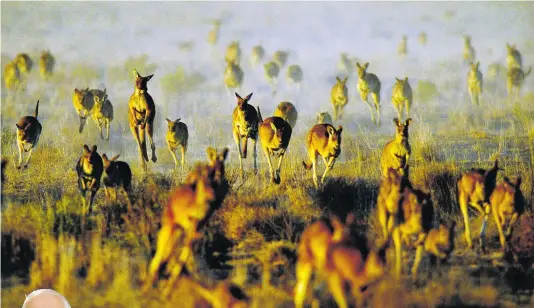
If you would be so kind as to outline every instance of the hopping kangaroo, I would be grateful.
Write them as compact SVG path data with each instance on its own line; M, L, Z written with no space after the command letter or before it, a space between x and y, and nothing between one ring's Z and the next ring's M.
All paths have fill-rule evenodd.
M275 61L271 61L269 62L264 64L264 69L267 80L272 89L271 95L272 95L276 94L276 87L278 76L280 71L280 67Z
M55 63L55 59L52 54L48 51L43 51L41 54L39 63L40 67L40 74L43 79L47 80L52 76L54 69Z
M169 286L175 282L182 270L182 266L189 257L192 241L199 236L198 231L198 225L200 221L204 220L210 209L210 205L215 199L215 191L208 176L206 169L197 169L202 173L195 177L195 182L191 184L184 184L173 191L170 195L169 200L164 209L161 223L161 227L158 233L156 252L150 263L148 274L145 283L145 290L151 287L157 276L161 263L168 261L175 249L181 234L177 231L182 231L183 243L180 259L180 265L177 273L169 281ZM176 269L168 269L173 271Z
M304 167L308 170L313 167L313 179L315 187L318 188L317 174L316 170L317 160L317 154L322 157L325 164L325 170L321 179L321 183L324 183L327 174L333 167L336 159L341 152L341 134L343 129L341 125L336 130L331 124L316 124L311 129L307 135L306 140L306 144L309 160L309 162L303 162Z
M22 164L23 158L22 152L29 152L24 165L24 168L27 168L30 159L34 148L38 145L39 140L42 131L42 127L40 123L37 118L38 116L39 99L36 105L35 111L33 116L24 116L15 124L17 128L17 144L19 152L19 159L17 167L20 169Z
M410 110L413 103L413 97L412 90L407 77L403 79L395 78L396 82L393 87L392 94L392 102L398 114L398 118L402 121L403 112L405 109L406 118L408 118L410 114Z
M257 45L252 48L250 63L251 61L252 66L256 67L259 64L263 61L265 55L265 51L262 45Z
M507 42L506 46L507 48L507 57L506 59L508 71L509 70L513 68L517 68L521 69L523 68L522 63L522 57L518 49L517 49L515 44L510 46Z
M523 84L525 79L531 72L532 67L529 67L528 71L524 72L522 68L513 67L507 71L507 93L509 98L511 98L514 93L520 94L520 90Z
M464 40L464 44L463 57L465 63L471 63L475 61L476 55L476 54L471 42L471 38L469 35L465 35L463 36Z
M298 117L298 113L295 107L292 103L288 102L281 102L277 107L274 112L274 116L276 117L280 117L282 118L290 124L292 128L294 128Z
M18 68L21 73L26 74L30 73L33 66L33 62L29 56L25 53L20 53L15 57L14 61L17 65Z
M284 67L287 62L289 56L289 52L284 50L278 50L273 54L273 58L274 62L276 62L280 68Z
M258 114L255 108L248 103L253 93L251 93L243 99L236 92L237 101L237 105L233 112L232 123L233 136L239 151L239 163L241 176L243 176L243 168L242 159L247 157L247 142L250 138L253 144L254 172L257 173L257 153L256 144L258 136L258 127L259 123Z
M168 146L169 150L173 157L175 164L175 169L179 168L178 167L178 162L175 151L180 147L181 153L181 167L182 171L184 170L185 160L185 154L187 150L188 142L188 129L186 123L180 122L180 118L174 121L169 120L171 119L166 118L168 125L168 129L166 135L166 139Z
M19 69L16 63L12 61L12 62L7 63L4 69L4 81L6 89L12 93L18 92L17 91L21 82L21 78Z
M316 124L328 124L333 125L333 121L332 118L328 112L318 112L317 115L316 120Z
M93 95L88 88L84 90L78 90L76 87L74 90L72 101L80 120L79 133L82 133L87 119L93 108L94 104L94 99Z
M494 220L498 230L500 243L503 250L505 249L507 240L511 234L513 226L519 217L525 210L525 202L524 197L520 189L521 181L521 177L518 177L513 183L509 178L505 177L503 181L496 187L490 197L491 210L493 213ZM507 227L506 232L502 231Z
M76 169L78 177L78 187L82 196L83 213L86 214L86 192L91 191L89 206L89 213L91 215L94 198L100 186L101 178L104 168L103 162L101 157L97 152L97 146L94 144L90 151L88 146L84 144L83 153L76 165Z
M296 273L297 283L295 287L294 305L298 308L303 307L308 287L314 271L318 273L320 277L326 278L329 289L333 296L335 301L340 308L348 307L345 285L350 284L353 295L356 299L358 307L362 307L363 301L361 289L377 281L385 272L385 246L377 250L369 248L366 238L356 236L352 238L351 234L345 230L347 226L334 217L328 223L320 219L308 226L302 234L297 250L298 256L296 267Z
M496 179L498 170L503 170L498 167L498 160L495 160L493 168L486 170L477 168L473 168L469 171L465 172L457 182L459 206L464 219L465 229L465 238L469 248L472 248L472 243L469 223L468 206L470 205L477 210L480 214L484 215L484 220L480 232L480 243L483 250L484 248L484 236L487 223L488 215L491 210L489 203L489 199L496 185Z
M154 76L153 74L145 77L141 76L134 68L135 85L134 92L129 100L129 104L128 115L130 128L137 143L141 160L141 165L146 172L146 163L148 160L147 147L145 137L145 127L151 144L152 156L152 161L156 163L157 159L155 152L156 148L153 139L153 129L156 112L154 102L147 89L147 82Z
M467 76L467 82L468 90L470 97L472 103L479 105L480 97L483 91L483 78L482 74L479 69L480 62L478 61L475 63L471 63L471 68Z
M101 93L103 91L97 90L93 93L94 103L92 113L92 117L94 121L99 128L101 138L109 141L110 129L110 124L114 117L113 106L109 100L105 90ZM103 133L103 129L104 125L106 128L106 136L104 139Z
M105 192L106 197L111 198L110 189L115 189L115 199L117 196L117 190L130 191L131 187L132 172L129 166L126 162L122 161L117 161L120 155L120 154L109 159L105 153L102 156L103 164L104 168L103 181Z
M407 36L405 35L403 35L399 44L397 48L397 54L401 56L405 56L408 52L407 43Z
M377 202L378 209L378 217L384 233L386 233L386 243L392 235L395 248L396 265L395 270L397 277L400 277L402 270L401 253L403 241L409 243L411 237L416 236L417 240L413 244L416 248L416 254L414 263L411 271L414 278L416 277L418 267L423 256L425 240L432 227L434 211L430 195L419 190L413 189L407 178L400 172L392 168L388 169L388 178L384 179L382 185L388 186L383 190L381 186L379 197Z
M331 102L333 106L334 112L334 120L338 121L337 120L342 118L343 109L348 103L348 90L346 84L348 76L342 80L336 76L336 80L337 80L336 84L332 87L331 92Z
M239 65L239 64L232 62L227 62L227 65L224 72L224 83L228 93L231 93L229 89L236 89L241 87L243 80L244 75L242 70Z
M388 168L392 168L396 170L403 170L403 174L407 177L409 176L409 158L411 154L411 148L409 142L409 137L408 128L412 121L411 117L407 119L404 124L396 118L393 121L396 127L395 139L390 141L385 145L382 153L381 162L382 171L383 177L388 177Z
M366 72L369 65L367 61L363 66L358 63L356 63L358 75L358 82L357 87L360 94L361 99L366 103L369 108L371 116L372 122L377 125L380 125L380 98L381 84L378 78L375 74ZM375 118L373 108L370 103L368 99L369 92L371 95L373 100L374 106L377 116L376 121Z
M298 90L300 88L303 77L303 72L300 66L298 65L290 65L287 70L286 77L289 84L296 84Z
M227 63L234 63L238 65L240 63L241 55L241 47L240 49L239 41L232 41L227 47L226 53L225 55L225 59Z
M259 132L259 137L261 141L262 148L265 154L269 167L271 181L276 184L279 184L281 180L280 175L282 160L289 144L291 138L292 130L291 125L282 118L276 116L267 118L263 121L258 106ZM279 155L279 160L276 172L273 168L270 157L275 155Z

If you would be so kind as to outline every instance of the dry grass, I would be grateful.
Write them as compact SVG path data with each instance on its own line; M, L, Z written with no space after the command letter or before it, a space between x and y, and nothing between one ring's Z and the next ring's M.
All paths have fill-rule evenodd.
M42 109L43 136L27 170L17 171L12 160L16 157L14 121L31 111L26 104L15 105L7 97L2 100L2 156L10 160L2 189L2 308L19 306L25 294L35 288L52 287L64 293L73 307L194 307L194 293L185 286L178 286L170 299L160 299L160 288L155 288L147 295L142 295L139 289L154 251L161 212L170 190L182 183L185 173L172 171L173 162L164 143L165 115L158 114L156 134L157 156L161 158L146 177L141 173L135 145L123 114L131 88L130 70L133 65L146 74L157 67L145 55L108 69L116 82L108 86L108 93L115 93L117 119L112 124L112 141L108 144L99 140L96 126L91 122L81 136L75 129L77 120L73 109L67 117L54 113L53 104L67 100L74 86L65 82L61 71L51 79L52 87L25 94L17 100L27 102L44 95ZM383 145L393 137L393 124L383 121L391 126L391 135L372 130L344 129L342 153L322 188L314 190L311 173L303 169L305 128L295 132L285 159L281 185L275 186L269 183L267 166L262 153L258 151L259 175L247 171L244 180L239 180L235 147L231 148L227 174L232 188L223 204L203 231L205 237L195 245L195 257L190 266L193 275L211 285L217 280L228 279L242 286L252 298L254 307L291 307L294 283L295 245L306 225L315 219L333 214L344 217L351 212L357 215L358 228L374 237L377 226L374 213L380 177L380 156ZM366 291L366 303L371 307L454 307L511 307L531 304L532 284L522 289L511 283L517 278L534 279L534 269L519 270L517 265L504 263L501 256L495 254L499 247L492 220L487 234L489 255L467 251L456 199L456 180L462 172L474 166L487 168L498 154L504 171L499 177L521 175L524 183L522 189L528 201L532 202L534 151L534 93L526 93L521 101L513 106L497 100L493 106L476 109L454 106L445 111L417 110L410 132L412 149L411 180L415 186L431 192L439 221L458 220L456 249L449 264L430 271L428 259L420 266L421 278L416 282L406 277L397 282L388 276ZM100 152L118 154L131 165L134 179L130 201L108 202L102 191L96 195L94 215L85 222L82 216L74 166L84 143L98 143ZM220 147L231 144L230 115L220 116L222 108L215 106L214 110L206 110L210 123L198 117L187 118L194 141L187 171L195 160L204 159L205 148L209 145ZM171 95L170 82L184 83L180 89L190 91L205 81L200 74L179 70L163 77L166 95ZM313 294L321 306L332 306L333 302L324 285L318 285ZM97 70L86 70L75 67L77 78L91 83L98 77ZM436 97L433 85L421 84L427 93L419 94L431 100ZM297 126L313 120L313 113L300 115ZM473 231L480 227L481 218L473 218ZM251 170L252 161L247 157L244 170ZM413 260L406 258L405 273ZM445 82L435 85L440 89L448 88ZM169 108L168 98L161 108Z

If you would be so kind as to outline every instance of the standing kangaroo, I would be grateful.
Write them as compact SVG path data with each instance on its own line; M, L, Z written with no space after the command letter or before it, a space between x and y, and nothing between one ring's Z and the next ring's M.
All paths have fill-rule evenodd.
M393 87L392 96L392 102L398 114L398 118L402 121L402 116L405 109L407 119L410 113L410 109L412 105L413 101L413 97L412 90L407 77L403 79L395 78L396 82Z
M356 64L358 72L358 83L357 87L360 94L361 99L368 105L371 115L372 122L379 126L380 124L380 97L381 85L380 81L376 75L372 73L367 72L367 69L370 63L366 62L363 66L358 63ZM374 106L377 114L377 118L376 122L373 112L373 109L368 99L369 92L373 98Z
M480 62L478 61L475 63L471 63L471 68L468 73L467 78L468 92L472 103L479 105L480 97L483 91L483 78L482 74L479 69Z
M342 118L343 109L348 103L348 90L346 84L348 77L345 77L343 80L336 76L336 80L337 80L336 84L332 87L331 92L331 102L333 106L334 110L334 120L336 121Z
M156 113L154 101L147 91L147 83L153 76L153 74L145 77L141 76L134 68L135 85L134 92L130 98L129 103L128 115L130 128L138 145L139 151L141 158L141 165L146 172L146 162L148 162L148 157L145 136L145 128L146 128L151 145L152 155L152 161L156 163L157 159L155 152L156 148L153 139L153 130L154 120Z

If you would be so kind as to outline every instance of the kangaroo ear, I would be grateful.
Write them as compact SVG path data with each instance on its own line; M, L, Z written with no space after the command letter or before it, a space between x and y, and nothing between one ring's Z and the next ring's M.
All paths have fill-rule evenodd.
M145 77L145 78L147 82L153 78L154 74L150 75Z
M75 87L74 91L76 94L80 94L82 92L76 88Z
M174 122L169 119L167 117L166 120L166 121L170 124Z
M134 77L137 79L137 78L141 78L140 74L135 70L137 69L134 69L133 72Z
M367 69L369 65L369 62L366 62L363 67L365 69Z
M408 77L406 76L404 80L405 83L408 83Z
M116 161L120 156L120 154L118 154L112 158L111 161Z
M96 153L97 151L97 145L93 145L91 149L91 153Z
M360 64L359 63L358 61L356 64L357 68L362 68Z
M18 123L15 124L18 130L23 130L24 128L18 125Z
M216 160L217 156L217 154L216 149L215 149L212 147L208 147L207 150L207 156L209 161L212 162Z
M85 154L89 154L90 152L89 147L86 145L83 146L84 152Z
M333 135L335 132L335 131L334 127L330 126L327 126L327 132L329 135Z
M518 176L515 181L514 186L517 188L519 188L522 182L522 177L520 176Z
M236 92L235 91L235 96L240 100L242 100L242 97Z
M253 94L254 93L251 93L245 97L246 102L247 101L250 100Z
M222 157L221 161L222 161L226 160L229 150L228 146L227 148L226 146L222 151L220 155L221 159Z
M105 163L109 161L107 156L106 153L103 153L101 157L102 157L102 159L104 162Z
M179 118L174 121L175 123L179 123L181 119L182 118Z
M348 76L343 79L343 83L346 83L348 79Z
M401 82L401 80L399 78L395 77L395 78L397 82Z
M336 75L336 79L338 83L341 83L341 79L337 76Z

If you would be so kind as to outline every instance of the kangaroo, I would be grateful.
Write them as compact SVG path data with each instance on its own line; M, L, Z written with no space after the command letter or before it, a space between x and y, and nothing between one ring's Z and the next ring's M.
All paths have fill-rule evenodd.
M210 45L216 45L218 41L221 23L219 20L215 20L213 23L213 27L208 34L208 38L207 40Z
M270 62L264 64L264 67L265 75L269 84L272 88L272 95L276 94L276 89L275 89L280 70L280 66L274 61L270 61Z
M232 120L233 136L239 151L239 163L241 176L243 176L243 168L242 159L247 157L247 142L250 138L253 144L254 172L257 173L257 155L256 144L258 136L258 127L259 123L258 114L255 108L248 103L253 93L251 93L243 99L236 92L237 101L237 105L233 112Z
M346 84L348 76L343 79L343 80L336 76L336 80L337 80L336 84L332 87L331 92L331 102L333 106L334 112L334 120L341 120L343 112L344 107L348 104L348 90Z
M43 79L48 80L52 75L54 70L55 64L55 59L52 54L48 51L43 51L41 54L39 63L40 67L40 74Z
M261 114L258 106L259 132L259 137L261 141L262 147L269 165L270 176L273 183L278 184L281 182L280 175L282 160L290 142L292 131L291 125L282 118L275 116L262 120ZM279 160L276 172L273 168L270 157L270 156L279 155Z
M297 121L298 113L295 107L292 103L288 102L281 102L277 107L274 112L274 116L276 117L280 117L282 118L289 123L293 129Z
M289 84L294 84L296 85L299 90L300 88L303 77L303 72L300 66L298 65L290 65L287 70L286 76Z
M512 229L520 215L525 211L525 202L524 197L520 189L521 181L521 177L517 177L513 183L508 177L505 177L503 181L494 189L490 197L491 210L493 214L494 220L498 230L500 243L503 250L506 248L506 243L511 234ZM507 227L506 232L502 231Z
M480 62L478 61L475 63L471 63L471 68L467 76L467 80L468 90L472 103L479 105L480 96L483 91L483 78L482 74L479 69Z
M188 129L186 123L180 122L180 118L174 121L169 120L171 119L165 118L168 124L168 128L166 136L166 140L168 145L169 150L173 157L175 164L175 169L179 168L178 167L178 161L175 153L179 146L180 147L181 153L181 167L182 171L184 170L185 160L185 154L187 150L188 142Z
M514 93L520 94L520 91L526 77L531 73L532 67L529 67L528 71L524 72L521 68L513 67L507 71L507 93L510 99Z
M255 67L260 64L263 60L265 56L265 51L262 45L257 45L252 48L251 59L251 63L253 67Z
M405 35L403 35L399 44L397 48L397 54L401 56L405 56L408 52L407 43L407 36Z
M239 41L232 41L228 46L226 52L225 59L228 64L228 62L233 63L239 65L241 56L241 49L239 43Z
M381 85L380 81L376 75L372 73L368 73L367 70L369 64L367 61L363 66L358 63L356 63L358 74L358 83L357 87L360 94L361 99L366 103L369 108L371 116L372 122L377 125L380 125L380 97ZM376 122L371 104L368 99L369 92L373 98L374 108L377 114Z
M224 83L226 88L228 92L232 89L236 89L241 87L244 78L244 74L242 70L239 65L239 64L232 62L227 62L227 65L224 72Z
M412 90L407 77L403 79L395 78L396 82L393 87L392 94L392 102L398 114L398 118L402 121L402 117L404 109L406 110L406 117L408 118L410 114L410 110L413 103L413 99Z
M316 124L311 129L307 135L306 140L306 145L309 158L309 162L303 162L304 167L308 170L313 167L313 179L315 187L318 188L317 173L316 174L317 155L320 155L323 159L326 167L320 182L323 184L327 174L333 167L336 159L341 152L341 134L343 129L341 125L336 129L331 124Z
M489 199L496 185L496 179L498 170L503 170L498 167L498 160L495 160L494 167L488 170L476 168L473 168L469 171L465 172L457 182L458 194L458 198L460 209L464 219L465 229L465 237L469 248L473 248L472 243L469 223L468 206L470 205L477 210L480 214L484 215L484 221L480 233L480 241L481 247L484 251L484 236L487 223L488 215L491 210L489 203Z
M128 115L130 128L137 143L141 160L141 165L146 172L146 162L148 162L148 157L145 136L145 127L151 144L152 156L152 160L154 163L158 160L155 153L156 149L153 139L154 120L156 115L156 111L154 101L148 92L147 85L148 81L154 76L153 74L145 77L141 76L134 68L135 85L133 93L129 100Z
M5 67L4 68L4 81L6 89L12 93L16 93L18 90L21 84L21 79L20 72L16 63L12 61L8 63L7 63Z
M398 206L396 213L392 213L397 219L387 221L395 226L388 226L388 231L393 228L392 235L393 241L395 248L396 263L395 270L396 276L400 277L402 270L402 266L401 257L403 240L416 236L417 238L413 244L416 248L416 254L414 263L411 270L412 277L416 278L418 268L423 256L425 240L432 227L432 223L434 218L434 211L430 195L412 187L407 178L404 180L395 180L392 185L389 197L393 199L387 200L385 203L393 207ZM398 173L398 176L403 177L402 172L394 171ZM400 192L400 198L397 197Z
M464 62L469 63L475 62L476 54L471 42L471 36L467 35L465 35L463 36L464 40L464 47L463 56Z
M125 191L131 191L131 185L132 173L129 166L126 162L122 161L117 161L120 155L120 154L108 159L107 155L103 152L102 159L104 168L103 181L106 197L109 198L111 197L110 189L113 188L115 189L115 196L117 196L117 189L122 189Z
M91 215L94 198L100 186L101 178L104 168L103 162L101 157L97 152L97 146L93 145L91 149L86 145L84 145L82 155L77 162L76 167L78 178L78 187L82 196L83 213L86 214L86 192L91 191L89 206L89 215Z
M17 65L18 68L21 73L25 74L29 74L31 71L33 66L33 62L29 56L25 53L20 53L15 57L14 61Z
M303 307L307 289L314 271L327 279L328 286L338 306L342 308L348 307L347 298L345 291L345 284L349 282L353 294L357 301L358 307L362 307L363 301L361 289L377 281L385 272L385 258L386 246L382 247L377 250L369 249L366 238L356 238L355 244L347 236L345 229L348 224L344 225L336 218L331 218L329 222L319 220L308 226L302 234L297 250L298 256L296 267L297 283L295 289L294 305L298 308Z
M249 307L250 299L240 287L232 283L226 282L220 282L212 287L207 287L198 281L195 280L188 276L184 276L180 279L180 283L186 283L209 304L209 307L216 308L245 308ZM194 307L204 307L201 303L197 301Z
M348 75L352 74L354 70L354 63L353 59L351 59L347 53L342 52L338 61L337 66L338 70Z
M399 206L404 188L409 185L409 181L405 175L403 169L388 168L386 176L382 178L377 201L377 214L379 223L382 229L382 233L385 241L389 240L395 226L397 226L400 222L400 210Z
M317 115L316 120L316 124L328 124L333 125L333 121L332 118L328 112L318 112Z
M419 33L418 38L419 43L423 46L425 46L427 42L427 33L423 31Z
M23 167L27 168L30 159L34 148L37 146L42 132L42 126L37 118L38 116L39 99L36 105L35 111L33 116L24 116L15 124L17 128L17 144L19 152L19 159L18 163L17 168L20 169L22 165L23 157L22 152L29 152Z
M103 91L103 96L98 95L98 93L94 94L93 95L94 104L92 110L92 117L94 121L99 128L101 138L109 141L110 129L110 124L114 117L113 112L113 105L109 100L107 94L105 94L106 90ZM103 126L105 126L107 131L105 139L103 133Z
M86 122L87 118L92 111L94 104L94 99L93 95L88 88L84 90L79 90L75 87L72 100L80 120L79 133L82 133Z
M435 265L439 261L441 263L446 262L455 247L454 243L455 231L456 222L454 220L448 225L440 224L438 228L432 228L429 232L424 243L424 248L426 252L430 253L431 257L431 264Z
M144 291L152 286L157 277L161 263L168 261L171 256L180 237L180 233L176 231L182 231L184 237L182 250L180 254L179 262L172 271L168 286L164 291L165 295L168 295L173 286L190 254L192 242L201 235L198 232L198 223L206 218L207 213L210 211L210 204L216 199L216 194L207 173L207 169L201 168L196 170L203 173L195 177L195 183L191 184L184 184L173 191L170 195L169 200L164 209L161 223L161 227L158 233L156 252L150 263L147 277L145 281Z
M289 56L289 52L287 51L281 50L277 50L273 55L273 59L280 68L284 67L287 62Z
M522 58L521 54L517 48L515 44L510 46L507 42L506 46L507 48L507 56L506 60L507 64L507 69L509 70L513 68L523 69L522 62Z
M395 139L390 141L385 145L382 153L381 164L383 177L387 177L388 169L391 168L398 170L402 169L405 176L409 177L409 158L411 154L411 148L409 142L409 137L408 128L412 121L411 117L407 119L404 124L396 118L393 121L396 126L396 130Z

